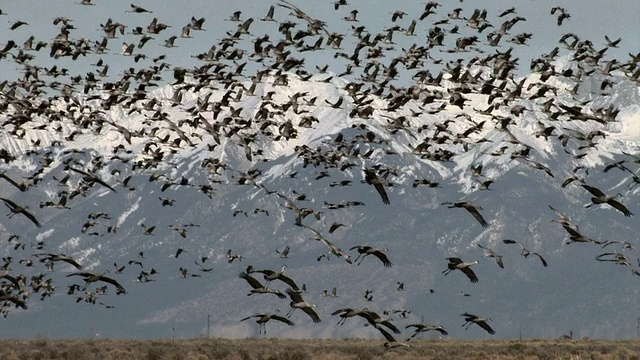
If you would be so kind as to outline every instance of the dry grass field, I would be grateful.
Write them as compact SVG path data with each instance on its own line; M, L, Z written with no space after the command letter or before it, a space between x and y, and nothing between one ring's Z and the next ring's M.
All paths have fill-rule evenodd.
M180 360L230 359L298 360L315 359L319 360L338 359L486 359L501 360L520 359L524 360L549 359L636 360L640 359L640 341L626 340L503 340L475 341L451 340L412 340L410 349L404 347L387 350L383 347L383 341L355 339L339 340L307 340L251 339L236 340L220 339L162 340L60 340L37 339L35 340L0 340L0 360L37 359L77 359L92 360L139 359L158 360L165 359Z

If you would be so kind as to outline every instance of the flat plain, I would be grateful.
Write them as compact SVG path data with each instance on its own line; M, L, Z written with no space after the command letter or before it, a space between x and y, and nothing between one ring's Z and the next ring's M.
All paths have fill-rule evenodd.
M469 360L482 359L510 360L557 359L579 360L583 359L606 360L610 359L623 360L640 359L640 340L596 340L592 339L570 340L548 340L544 339L520 340L412 340L409 347L386 349L381 340L354 339L334 340L297 340L268 338L264 339L199 339L179 340L127 340L91 339L60 340L44 339L22 340L0 340L0 360L35 359L99 359L103 360L118 359L147 359L151 360L170 359L200 360L209 359L279 359L292 360L315 359L319 360L338 359L461 359Z

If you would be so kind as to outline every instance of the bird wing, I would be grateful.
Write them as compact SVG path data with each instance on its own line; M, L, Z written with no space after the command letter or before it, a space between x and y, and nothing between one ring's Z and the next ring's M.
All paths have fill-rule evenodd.
M540 254L533 252L532 254L536 255L541 261L544 267L547 267L548 265L546 261Z
M261 284L258 280L244 272L239 273L239 277L245 279L249 284L252 288L257 289L264 288L263 284Z
M479 321L475 323L484 329L490 334L492 335L496 333L495 332L485 321Z
M500 268L504 268L504 266L502 256L495 256L496 261L498 265Z
M624 205L617 201L613 199L607 201L607 205L608 204L621 212L627 217L629 217L633 215Z
M83 266L81 265L73 259L69 257L64 257L59 260L69 263L67 264L69 264L73 265L76 269L81 270L83 269Z
M261 314L255 314L244 318L240 320L240 322L245 321L254 317L261 316Z
M478 282L478 279L476 275L470 267L465 267L460 269L473 283Z
M382 328L378 327L377 328L386 339L390 342L397 342L397 341L392 335Z
M594 187L585 184L581 185L581 186L595 196L606 196L602 191Z
M370 184L374 186L374 187L381 197L384 204L390 204L390 201L384 187L377 176L376 175L374 171L370 169L365 169L365 181Z
M118 282L116 280L109 277L104 276L100 276L100 280L111 284L115 286L117 288L118 292L125 292L125 290L123 286Z
M280 321L285 323L290 326L294 326L296 324L287 318L282 316L277 315L273 315L271 318L271 319Z
M292 301L297 303L300 302L304 302L304 300L300 294L294 290L290 288L289 287L286 291L287 295L288 294Z
M37 228L41 227L41 225L36 218L32 213L23 208L20 212L36 225Z
M295 282L290 278L287 276L283 274L278 275L278 279L284 282L289 285L292 289L298 291L299 289L299 288Z
M381 260L385 267L390 267L393 265L389 260L387 256L381 251L377 251L373 253L373 254Z
M321 320L316 312L310 307L305 307L301 309L312 319L314 323L320 323L321 321Z
M462 259L461 259L457 257L449 257L445 259L447 260L452 264L458 264L463 262Z
M489 225L483 217L475 206L468 204L467 204L463 206L467 211L471 213L478 222L484 227L488 227Z

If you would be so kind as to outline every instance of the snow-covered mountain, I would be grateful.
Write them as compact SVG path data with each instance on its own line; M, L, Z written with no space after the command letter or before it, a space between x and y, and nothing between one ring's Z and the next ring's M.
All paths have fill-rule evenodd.
M119 105L100 111L107 92L53 101L46 106L68 113L69 117L54 119L42 113L23 128L8 121L17 111L4 114L0 145L15 159L2 165L4 173L18 182L36 172L37 184L22 193L5 181L0 181L1 196L28 207L43 226L38 229L22 214L2 220L2 254L10 274L41 275L52 280L56 290L42 302L36 292L29 293L28 310L10 308L1 330L2 336L57 336L60 324L66 324L64 336L147 337L204 335L209 315L212 336L243 337L257 333L255 323L238 321L258 311L289 310L289 303L272 295L247 295L251 287L237 275L247 267L278 270L286 263L285 274L306 287L305 299L314 304L323 322L314 325L300 310L291 317L296 327L269 324L269 337L372 337L378 334L355 319L337 327L334 309L363 306L376 311L408 309L407 319L391 314L399 325L423 321L443 325L455 339L487 336L479 327L463 331L461 313L468 312L490 317L497 337L555 337L572 329L577 336L616 338L633 336L640 295L640 279L623 266L595 260L604 252L622 252L638 269L637 253L618 244L568 243L569 237L549 205L567 214L582 234L598 241L628 241L637 246L638 221L604 204L586 208L592 196L576 180L563 187L563 180L573 176L618 198L632 213L639 213L638 158L625 154L637 154L640 147L640 114L638 84L616 73L613 87L600 95L589 87L599 81L596 74L584 78L576 95L570 93L576 81L557 75L543 82L557 94L532 99L541 85L538 73L523 79L520 99L484 113L489 95L465 91L463 108L448 103L458 83L444 77L441 85L426 86L392 112L394 98L349 94L350 84L340 78L316 74L307 82L290 73L285 87L272 76L249 94L250 82L229 90L181 90L181 100L174 96L179 85L161 87L146 96L161 105L161 111L135 110ZM53 272L46 269L43 253L61 253L71 256L88 271L107 274L127 289L121 296L107 283L107 294L94 294L100 283L88 286L96 304L85 303L81 289L67 296L69 284L83 285L82 277L66 277L77 270L65 262L55 262ZM357 244L384 248L393 266L386 269L373 255L356 265L333 256L306 225L355 258ZM480 281L472 284L459 270L444 277L448 256L478 262L473 268ZM363 168L375 168L391 201L384 205L374 187L364 182ZM463 199L477 205L490 226L483 228L468 211L440 204ZM512 238L547 259L547 268L535 256L522 257L518 245L501 242ZM580 104L588 120L577 120L566 114L549 115ZM371 115L352 114L356 99L370 102ZM503 270L477 246L490 247L503 257ZM69 168L95 172L115 192ZM311 211L297 227L293 206ZM554 63L557 73L575 65L566 57ZM57 203L64 192L68 208L46 206L45 202ZM470 67L471 75L490 76L485 67ZM275 249L291 248L289 259L280 258ZM623 167L602 172L606 165L624 160ZM244 257L228 263L227 251ZM284 291L288 286L275 280L270 286ZM519 80L506 84L506 91L516 90ZM335 287L338 297L320 296ZM521 104L525 110L517 115L510 111ZM546 100L552 101L552 112L544 111ZM423 179L438 184L431 187L416 181ZM329 233L332 223L345 225ZM372 302L365 299L365 291L372 291ZM143 226L156 228L147 235ZM182 237L173 224L186 231ZM607 110L618 113L606 119Z

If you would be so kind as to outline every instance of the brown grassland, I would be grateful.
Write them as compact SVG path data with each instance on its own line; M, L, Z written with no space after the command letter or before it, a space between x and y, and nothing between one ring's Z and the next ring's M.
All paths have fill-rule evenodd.
M37 359L110 360L115 359L146 359L150 360L173 359L180 360L233 359L295 360L316 359L320 360L331 359L461 359L469 360L480 359L508 360L513 359L531 360L536 359L547 359L640 360L640 341L628 340L482 340L475 341L457 340L413 340L409 348L404 347L386 350L381 340L348 339L344 340L308 340L252 339L233 340L227 339L151 340L102 340L88 339L66 340L34 339L36 340L0 340L0 360Z

